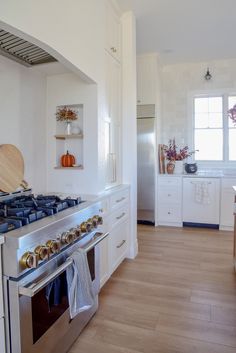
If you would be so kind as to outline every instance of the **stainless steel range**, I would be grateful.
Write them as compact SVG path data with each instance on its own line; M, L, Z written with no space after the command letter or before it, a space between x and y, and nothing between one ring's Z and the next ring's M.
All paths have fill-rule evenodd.
M6 318L7 348L7 353L33 353L46 351L48 353L63 353L67 351L87 323L97 310L98 304L99 280L99 249L96 245L104 239L108 234L103 232L102 225L102 210L100 202L93 203L83 202L80 198L62 197L55 195L41 195L35 196L29 191L8 195L0 194L0 233L4 233L5 241L3 253L4 297ZM79 314L71 321L70 316L65 270L73 263L69 256L80 247L86 250L90 273L96 297L95 303L90 309ZM59 282L52 292L48 296L48 287Z

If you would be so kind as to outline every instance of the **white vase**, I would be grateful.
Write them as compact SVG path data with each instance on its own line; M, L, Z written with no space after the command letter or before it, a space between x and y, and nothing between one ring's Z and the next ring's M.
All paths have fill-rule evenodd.
M174 175L175 174L183 174L183 160L179 160L175 161Z
M71 122L70 121L66 121L66 126L65 133L66 135L70 135L71 133Z

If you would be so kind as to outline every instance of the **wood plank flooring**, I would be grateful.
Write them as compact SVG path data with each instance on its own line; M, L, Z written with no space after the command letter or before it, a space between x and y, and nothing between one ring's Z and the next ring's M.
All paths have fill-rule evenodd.
M236 276L233 269L232 253L233 245L233 232L199 229L138 226L139 254L135 260L125 260L103 288L100 294L100 305L99 310L72 347L69 353L236 353Z

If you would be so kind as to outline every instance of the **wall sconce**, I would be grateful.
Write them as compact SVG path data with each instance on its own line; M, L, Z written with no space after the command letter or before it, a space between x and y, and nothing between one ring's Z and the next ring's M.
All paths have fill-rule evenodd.
M211 80L212 76L209 71L209 68L207 68L207 71L204 77L206 81L207 81Z

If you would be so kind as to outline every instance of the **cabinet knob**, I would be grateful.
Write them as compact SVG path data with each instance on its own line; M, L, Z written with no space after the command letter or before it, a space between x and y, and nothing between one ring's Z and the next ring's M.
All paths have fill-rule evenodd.
M168 212L169 216L171 213L172 212Z
M114 47L111 47L111 51L114 53L118 52L116 51L118 50Z

